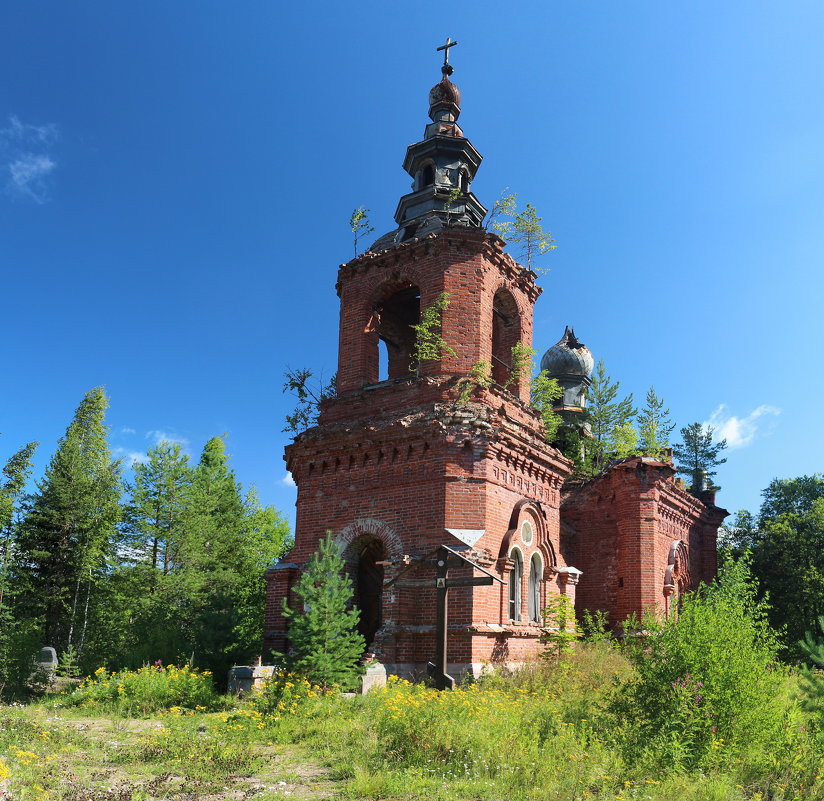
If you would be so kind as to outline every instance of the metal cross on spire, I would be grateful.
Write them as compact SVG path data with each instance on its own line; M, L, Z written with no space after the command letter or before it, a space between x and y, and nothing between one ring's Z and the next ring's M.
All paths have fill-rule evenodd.
M452 41L450 37L447 37L446 43L443 45L436 48L436 51L444 51L444 62L442 68L442 72L447 75L451 74L455 70L449 63L449 49L459 43L456 41Z

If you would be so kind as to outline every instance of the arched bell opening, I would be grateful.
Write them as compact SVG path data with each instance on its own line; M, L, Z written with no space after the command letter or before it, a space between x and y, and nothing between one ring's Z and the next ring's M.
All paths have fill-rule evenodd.
M385 372L379 372L380 380L408 377L413 359L415 342L415 331L413 327L420 322L420 291L417 286L409 285L397 289L375 305L375 325L379 340L385 347Z
M493 299L492 338L492 376L494 381L500 385L506 385L511 375L513 355L512 349L521 340L521 321L516 301L508 290L501 288L496 293Z

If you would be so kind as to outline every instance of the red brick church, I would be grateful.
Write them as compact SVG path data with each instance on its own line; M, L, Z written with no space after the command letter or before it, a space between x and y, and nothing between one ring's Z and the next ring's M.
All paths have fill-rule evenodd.
M515 343L532 347L533 306L540 293L535 274L513 260L499 237L481 227L486 211L470 188L482 158L459 127L460 91L449 79L453 69L445 58L442 80L429 92L429 121L422 140L408 147L403 166L413 180L412 191L401 198L395 215L398 227L377 240L368 251L339 268L336 290L341 300L337 396L323 403L318 424L298 435L286 451L286 460L298 489L294 548L267 573L266 648L281 651L288 647L288 630L280 609L321 538L330 530L342 549L361 613L361 632L390 673L408 675L421 671L433 656L435 635L435 591L391 579L442 544L455 547L504 582L486 586L468 586L449 590L448 645L452 675L481 671L484 662L516 664L540 649L541 613L551 595L566 594L579 609L605 610L614 624L651 606L667 612L680 593L716 576L716 532L726 513L714 505L711 493L697 499L674 480L673 466L647 458L622 460L588 483L571 482L573 463L545 441L542 417L531 405L527 376L506 388ZM558 410L568 416L582 410L594 360L570 331L545 354L542 364L566 389ZM441 317L441 334L454 353L414 366L414 325L444 291L450 300ZM466 403L457 399L472 366L480 360L493 364L493 385L476 389ZM454 575L482 575L468 566Z

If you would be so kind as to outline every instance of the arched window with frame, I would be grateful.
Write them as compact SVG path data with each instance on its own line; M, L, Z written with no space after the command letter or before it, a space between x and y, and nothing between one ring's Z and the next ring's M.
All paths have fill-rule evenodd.
M431 163L427 163L422 169L419 175L419 183L418 190L433 185L435 178L435 174L434 165Z
M521 590L523 574L523 558L520 551L516 548L511 552L511 557L513 564L509 580L509 619L517 622L521 620Z
M528 590L528 613L530 622L537 623L542 623L541 594L541 585L543 573L543 566L540 554L536 553L531 557Z

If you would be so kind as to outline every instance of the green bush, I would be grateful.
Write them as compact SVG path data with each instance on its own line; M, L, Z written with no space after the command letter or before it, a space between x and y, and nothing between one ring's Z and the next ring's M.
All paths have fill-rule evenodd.
M786 671L777 663L778 639L767 623L765 606L757 601L745 562L730 562L723 570L718 582L686 596L677 615L662 623L648 616L643 622L643 632L628 649L637 673L620 686L607 712L625 759L664 769L709 768L738 764L743 759L766 760L790 746L789 739L794 728L786 724L798 708L785 697Z
M262 682L257 686L251 696L251 702L258 713L277 719L285 715L295 714L300 706L307 700L311 698L316 698L326 693L319 686L311 684L306 678L292 673L276 674Z
M162 711L208 711L220 706L220 698L214 690L211 671L202 671L184 666L179 668L173 665L153 665L143 667L135 671L126 670L110 673L102 667L75 689L57 698L57 705L107 710L115 710L124 715L148 715Z

